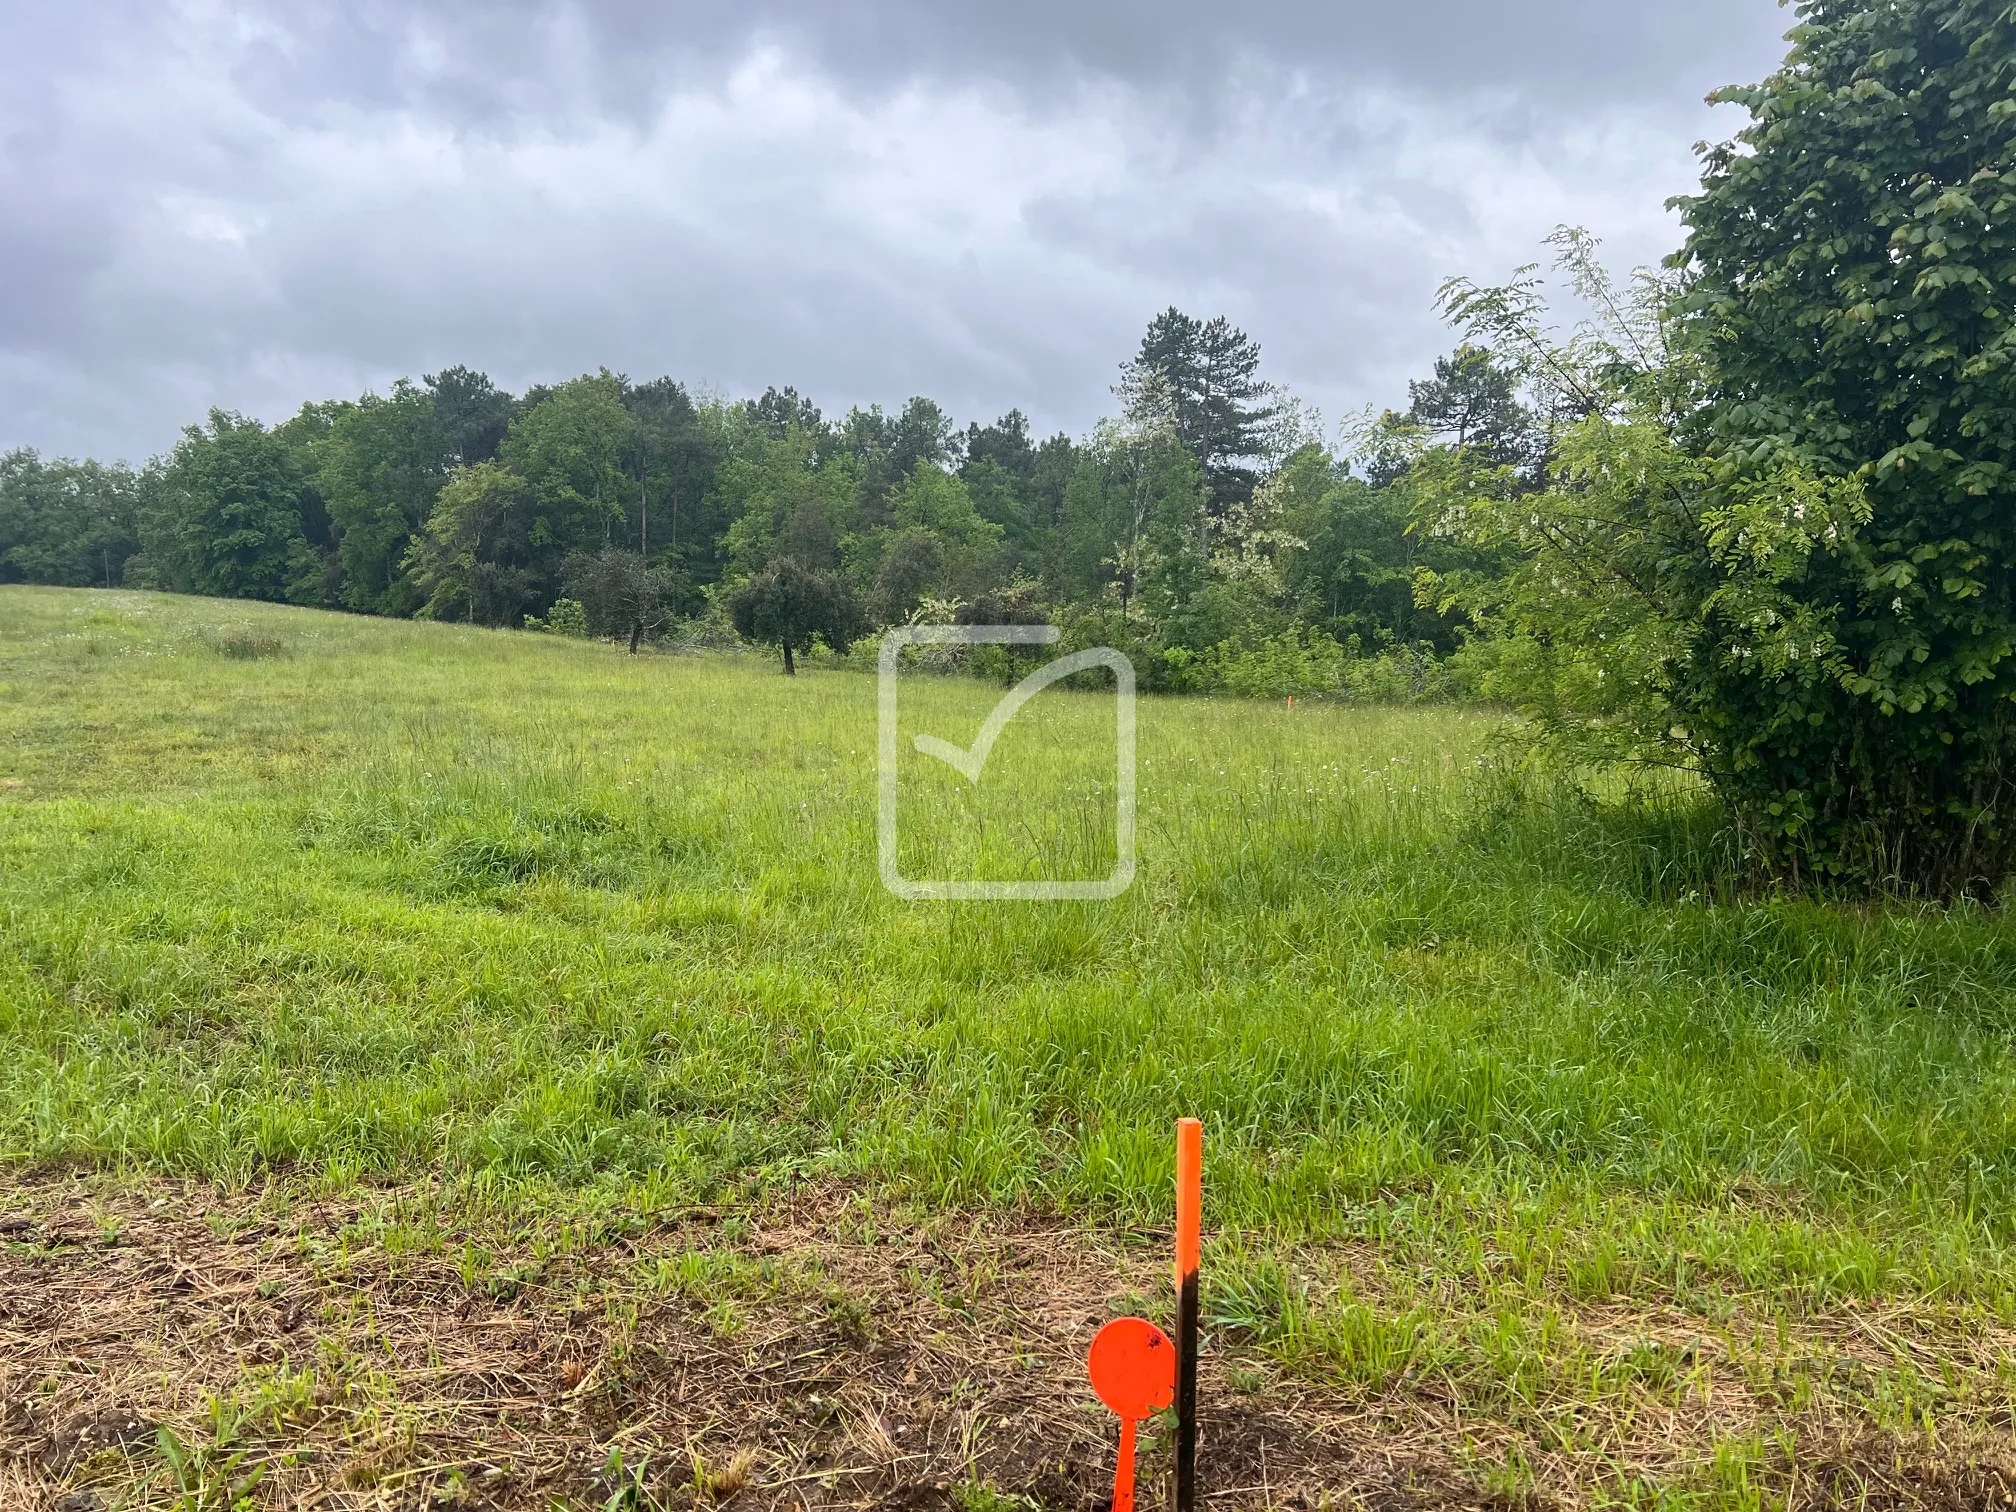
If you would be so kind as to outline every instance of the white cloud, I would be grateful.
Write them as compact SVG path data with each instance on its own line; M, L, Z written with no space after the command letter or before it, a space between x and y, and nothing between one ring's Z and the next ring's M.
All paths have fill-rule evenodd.
M176 11L55 73L36 135L10 120L0 178L33 233L1 237L0 443L136 456L161 447L212 403L278 419L302 403L464 361L515 387L606 365L642 378L664 372L734 393L790 382L831 408L928 392L965 419L1020 406L1048 426L1086 427L1150 314L1168 304L1230 316L1264 343L1270 372L1332 413L1391 398L1448 343L1429 306L1441 276L1504 274L1561 221L1591 225L1624 263L1658 257L1678 240L1661 201L1691 184L1691 141L1710 130L1705 109L1670 91L1564 111L1515 79L1486 91L1450 91L1248 54L1226 59L1206 130L1188 113L1195 96L1109 71L1061 69L1040 92L992 72L923 67L868 88L775 29L675 67L616 109L605 38L567 11L539 23L540 57L498 74L481 109L465 103L478 67L443 16L412 21L357 79L341 78L310 37L245 8Z

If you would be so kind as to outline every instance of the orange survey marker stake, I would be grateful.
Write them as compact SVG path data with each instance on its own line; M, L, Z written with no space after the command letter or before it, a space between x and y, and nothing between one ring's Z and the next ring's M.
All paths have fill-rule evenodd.
M1171 1405L1176 1381L1175 1348L1165 1333L1150 1322L1132 1317L1113 1320L1102 1328L1091 1345L1087 1362L1093 1385L1102 1402L1122 1420L1111 1512L1133 1512L1137 1423L1142 1419Z
M1182 1118L1177 1125L1175 1275L1177 1298L1177 1440L1175 1448L1175 1512L1195 1512L1197 1359L1199 1330L1199 1271L1201 1255L1201 1201L1202 1123L1195 1118Z

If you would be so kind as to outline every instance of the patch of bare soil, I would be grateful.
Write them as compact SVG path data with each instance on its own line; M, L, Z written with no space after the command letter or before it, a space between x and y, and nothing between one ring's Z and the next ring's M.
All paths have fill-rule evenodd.
M48 1173L0 1189L0 1509L438 1508L881 1508L911 1512L1100 1511L1110 1488L1115 1425L1089 1394L1083 1352L1099 1324L1124 1312L1166 1310L1166 1248L1025 1218L968 1214L905 1219L845 1191L818 1188L744 1214L699 1210L642 1223L463 1223L419 1189L314 1198L282 1187L236 1194L159 1182L110 1190L97 1180ZM1220 1342L1203 1359L1202 1506L1213 1509L1576 1507L1590 1488L1540 1477L1494 1495L1488 1462L1505 1426L1473 1421L1430 1383L1407 1383L1368 1403L1311 1388ZM1786 1508L2016 1509L2016 1473L1991 1453L1801 1435L1802 1464L1777 1467ZM1169 1448L1165 1425L1144 1435L1143 1512L1167 1506Z
M124 1506L226 1507L240 1490L252 1505L331 1509L625 1507L981 1509L1005 1504L1095 1510L1110 1493L1115 1423L1089 1394L1082 1357L1096 1326L1168 1288L1158 1246L1120 1249L1076 1229L988 1217L895 1226L839 1192L813 1193L736 1222L702 1211L557 1254L491 1254L464 1235L416 1249L397 1193L295 1203L163 1184L106 1196L54 1176L0 1195L0 1434L0 1505L91 1512ZM1262 1394L1230 1388L1221 1361L1205 1361L1201 1432L1206 1506L1433 1508L1482 1506L1454 1461L1431 1445L1381 1435L1377 1418L1270 1377ZM1144 1439L1143 1508L1166 1499L1168 1438L1151 1427Z

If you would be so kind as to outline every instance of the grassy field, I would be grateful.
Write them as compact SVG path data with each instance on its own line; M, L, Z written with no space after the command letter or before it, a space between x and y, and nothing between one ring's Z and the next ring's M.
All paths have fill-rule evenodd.
M1207 1302L1224 1390L1259 1412L1292 1396L1348 1454L1212 1506L1319 1501L1661 1506L1985 1505L2007 1488L2016 1397L2016 931L1999 912L1840 907L1740 892L1703 814L1677 794L1608 807L1505 774L1490 713L1142 700L1139 881L1111 904L904 904L882 890L875 861L876 679L824 661L787 681L767 658L640 656L558 639L137 594L3 588L0 605L0 1152L36 1222L72 1187L109 1225L149 1192L206 1193L217 1214L342 1202L356 1243L381 1255L450 1256L479 1291L519 1252L574 1254L606 1303L614 1285L592 1260L611 1235L813 1200L908 1233L942 1222L1041 1228L1133 1287L1167 1220L1175 1116L1207 1121ZM1001 690L922 674L904 683L903 850L914 870L1097 876L1111 862L1112 694L1052 689L1007 730L978 788L908 749L913 730L969 742ZM171 1464L107 1450L32 1475L143 1503L186 1493ZM753 1223L694 1250L688 1300L718 1307ZM965 1504L1041 1493L966 1444ZM32 1363L35 1331L16 1320L18 1401L73 1389ZM452 1467L342 1496L445 1495L464 1486ZM249 1395L226 1382L170 1404L186 1423ZM272 1415L232 1431L267 1454L292 1431ZM29 1233L9 1264L56 1264L61 1245ZM604 1505L605 1486L524 1500ZM600 1464L609 1427L581 1435Z

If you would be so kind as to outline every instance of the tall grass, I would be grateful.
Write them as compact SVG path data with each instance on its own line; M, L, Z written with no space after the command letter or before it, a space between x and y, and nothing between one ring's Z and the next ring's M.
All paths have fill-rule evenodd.
M1022 1203L1124 1223L1163 1213L1176 1114L1208 1120L1213 1221L1276 1242L1375 1237L1456 1269L1488 1250L1568 1294L1693 1295L1704 1277L1821 1300L1902 1289L2004 1300L2016 1170L2016 933L1994 912L1840 908L1739 892L1714 823L1684 791L1611 806L1494 775L1489 714L1145 699L1140 716L1140 881L1109 904L904 904L881 889L874 848L875 681L820 670L786 680L763 658L636 657L558 639L139 595L7 588L0 598L0 1144L14 1160L80 1159L237 1179L276 1163L354 1175L442 1171L588 1201L673 1202L822 1174L862 1178L927 1201ZM1004 734L979 787L911 752L902 772L905 864L925 873L1100 875L1111 863L1112 696L1051 690ZM965 679L906 682L904 727L969 741L999 691Z

